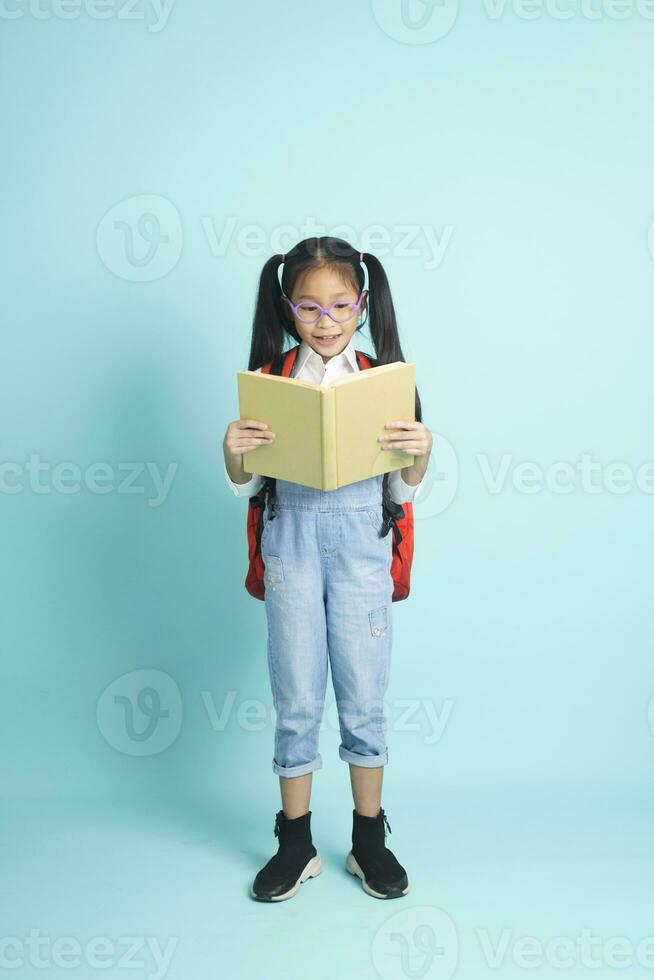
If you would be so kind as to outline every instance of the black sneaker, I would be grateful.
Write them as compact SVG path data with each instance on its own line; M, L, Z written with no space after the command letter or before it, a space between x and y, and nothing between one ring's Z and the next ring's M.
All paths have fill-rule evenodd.
M347 870L361 879L363 889L374 897L384 899L401 897L409 892L410 887L405 869L400 865L392 851L385 846L386 833L385 826L392 832L384 811L382 807L375 818L361 815L354 808L353 815L352 849L347 856L346 863Z
M322 861L312 842L310 826L311 811L297 818L287 819L281 809L276 816L274 832L279 839L278 851L258 873L251 888L251 896L261 901L282 901L295 895L302 883L309 878L317 876L322 871Z

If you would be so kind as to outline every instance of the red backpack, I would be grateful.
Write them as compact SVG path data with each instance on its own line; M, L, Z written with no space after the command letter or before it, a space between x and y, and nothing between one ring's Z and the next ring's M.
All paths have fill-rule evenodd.
M410 501L399 505L391 499L388 489L388 473L383 478L383 511L384 523L380 536L385 536L392 527L393 534L391 573L394 584L392 601L399 601L407 598L410 590L410 578L414 547L414 525L413 506ZM249 498L247 517L247 532L249 565L244 585L252 597L263 600L265 595L264 574L265 567L260 547L260 542L263 525L263 508L267 506L270 517L274 517L275 493L275 478L265 477L263 485L257 494ZM275 361L270 361L262 366L261 372L290 377L299 348L298 344ZM374 363L365 353L355 350L360 370L373 367Z

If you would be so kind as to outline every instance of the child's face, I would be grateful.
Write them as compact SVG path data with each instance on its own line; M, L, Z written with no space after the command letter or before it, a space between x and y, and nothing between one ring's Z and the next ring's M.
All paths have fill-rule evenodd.
M347 322L337 323L324 313L313 323L305 323L297 317L293 317L296 330L301 339L321 355L324 363L344 350L356 330L359 315L364 314L367 296L364 290L361 307ZM357 302L359 295L354 285L336 271L333 267L326 266L309 270L297 279L290 298L296 306L301 300L313 300L325 308L336 302ZM331 343L324 339L329 337L336 337Z

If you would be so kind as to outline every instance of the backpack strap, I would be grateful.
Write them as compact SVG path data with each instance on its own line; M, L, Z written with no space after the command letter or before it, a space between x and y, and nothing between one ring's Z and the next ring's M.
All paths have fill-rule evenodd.
M357 360L360 370L364 370L376 366L377 360L360 350L355 350Z
M380 536L384 538L392 527L397 546L402 541L403 537L396 521L406 516L401 505L391 499L389 487L389 472L383 474L382 491L382 501L383 523ZM378 365L378 359L374 358L362 351L356 350L356 357L361 371Z
M261 371L263 373L277 375L289 378L299 350L299 345L297 345L285 352L276 354L273 359L262 366Z

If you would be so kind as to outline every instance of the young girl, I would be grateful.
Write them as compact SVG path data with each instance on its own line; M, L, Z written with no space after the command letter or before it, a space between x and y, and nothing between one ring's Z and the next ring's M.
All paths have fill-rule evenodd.
M388 683L392 628L392 532L382 537L382 474L328 492L277 479L275 519L264 510L261 551L265 566L265 601L268 629L268 666L276 717L273 771L279 775L282 805L274 823L279 849L255 877L250 893L258 900L277 901L292 897L306 879L319 874L323 865L311 838L309 805L313 772L323 764L318 748L329 661L339 717L341 759L348 763L354 803L352 847L346 859L346 869L360 878L365 892L379 898L399 897L410 890L406 872L385 843L388 822L381 806L382 772L388 760L383 699ZM327 237L302 241L284 256L276 255L266 262L260 278L248 369L255 370L282 353L288 336L299 345L291 376L327 385L344 373L359 370L355 354L355 336L367 319L378 364L404 361L388 281L379 260L339 239ZM413 464L389 474L389 494L398 503L413 500L426 473L433 436L421 420L420 400L416 391L416 420L388 420L388 434L379 438L386 448L396 447L416 457ZM226 479L236 495L252 497L263 484L263 478L247 471L247 452L276 438L265 423L248 418L230 422L223 443ZM368 273L368 290L364 290L364 265Z

